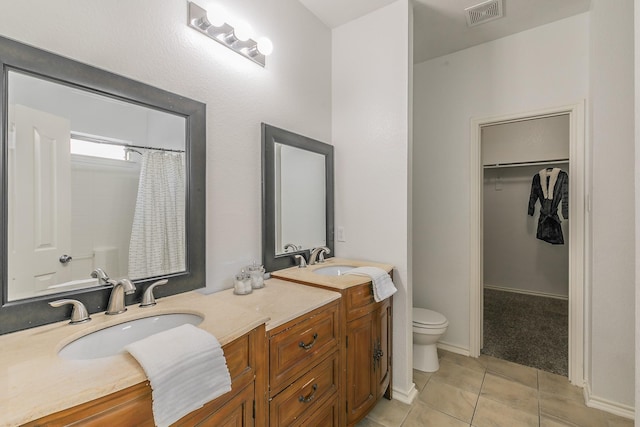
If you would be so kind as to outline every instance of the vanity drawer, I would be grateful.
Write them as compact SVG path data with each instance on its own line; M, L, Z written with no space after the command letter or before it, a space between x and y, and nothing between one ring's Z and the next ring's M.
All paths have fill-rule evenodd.
M278 395L270 403L270 426L290 426L303 424L307 425L308 414L313 414L318 409L331 399L336 400L338 388L338 377L339 373L338 352L334 352L323 361L301 377Z
M369 312L373 309L373 305L376 304L373 293L372 283L370 281L369 283L349 288L346 293L346 303L347 321L356 319Z
M270 337L269 348L269 374L270 396L274 396L281 390L293 381L299 375L306 371L325 355L337 349L339 329L338 308L338 301L327 305L289 323L284 325L284 329L274 330L275 334Z

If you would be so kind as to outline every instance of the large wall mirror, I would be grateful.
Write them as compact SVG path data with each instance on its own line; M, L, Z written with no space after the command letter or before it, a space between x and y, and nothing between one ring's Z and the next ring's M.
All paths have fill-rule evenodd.
M136 294L126 298L129 304L139 300L145 284L163 278L169 278L169 284L156 289L156 296L165 296L205 286L205 104L4 38L0 38L2 140L0 186L3 201L0 220L2 306L0 310L0 334L65 319L70 313L49 306L47 302L61 297L80 299L92 313L105 309L111 286L91 275L100 268L111 278L131 278L137 286Z
M333 146L316 140L262 123L263 221L262 239L263 262L266 270L270 272L294 265L294 255L302 254L308 259L309 251L316 247L327 246L334 254L334 179Z

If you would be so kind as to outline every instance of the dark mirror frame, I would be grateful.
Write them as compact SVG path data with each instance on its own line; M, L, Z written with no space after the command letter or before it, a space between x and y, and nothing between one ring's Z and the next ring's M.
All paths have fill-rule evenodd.
M275 212L275 143L278 143L321 154L325 156L325 175L326 197L325 203L326 231L326 245L331 251L330 257L334 256L334 146L263 123L261 127L262 139L262 261L266 271L270 272L290 267L296 265L294 255L301 254L308 260L309 256L309 249L284 254L276 255L275 240L276 219Z
M16 71L123 101L182 116L186 119L186 213L186 271L170 275L137 280L135 294L126 297L127 305L139 302L146 284L161 278L170 279L167 285L156 288L155 293L158 298L205 287L205 243L206 129L206 104L100 69L0 36L0 64L2 75L0 81L0 133L2 137L0 155L0 189L2 197L0 207L0 334L16 331L68 319L72 308L52 308L47 302L62 298L71 298L79 300L93 313L105 310L111 290L111 286L64 292L58 294L7 302L7 246L8 178L7 174L8 136L7 124L8 98L8 71Z

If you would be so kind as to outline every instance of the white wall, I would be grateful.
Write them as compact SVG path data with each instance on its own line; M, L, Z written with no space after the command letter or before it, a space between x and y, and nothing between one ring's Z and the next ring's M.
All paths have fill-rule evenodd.
M207 108L207 288L211 291L231 287L233 275L252 261L261 259L261 204L260 123L264 122L324 141L331 142L331 32L297 1L263 0L202 0L197 3L205 8L220 4L250 23L258 36L267 36L273 41L274 49L264 69L187 26L187 2L183 0L164 0L161 6L154 0L123 1L81 0L58 0L54 2L0 0L0 34L206 103Z
M335 146L336 210L336 226L344 226L346 242L336 242L336 252L338 256L390 263L394 265L394 282L399 290L394 297L393 342L393 386L396 398L405 398L413 391L411 352L412 339L410 326L411 300L411 285L408 280L408 235L410 231L407 208L409 195L407 190L409 135L409 60L409 1L399 0L394 3L333 30L333 109L333 141Z
M633 408L634 402L634 337L632 325L634 320L634 282L636 258L634 244L634 85L633 2L612 2L604 0L593 0L591 13L590 62L590 101L592 160L592 199L591 228L592 252L590 325L591 341L587 350L590 354L590 363L586 366L592 404L596 405L610 401Z
M568 294L569 266L569 238L567 222L559 212L565 245L553 245L536 238L538 220L540 213L540 203L536 202L534 216L527 215L527 210L532 178L543 167L539 166L527 166L514 168L484 169L483 202L483 261L484 285L512 290L566 298ZM567 165L556 164L549 167L559 167L568 172Z
M540 202L536 201L533 217L526 214L531 188L532 179L543 167L557 167L569 172L569 163L559 163L546 165L491 168L484 168L483 203L483 263L484 285L537 294L564 297L568 297L569 265L569 229L567 220L559 212L565 245L553 245L536 238L538 220L540 215ZM481 155L483 165L565 159L569 159L570 124L568 115L555 116L486 126L481 129Z
M414 305L434 309L444 314L449 319L449 328L442 341L465 350L469 350L470 228L470 120L531 111L579 103L588 96L588 14L583 14L419 64L414 69L413 219Z

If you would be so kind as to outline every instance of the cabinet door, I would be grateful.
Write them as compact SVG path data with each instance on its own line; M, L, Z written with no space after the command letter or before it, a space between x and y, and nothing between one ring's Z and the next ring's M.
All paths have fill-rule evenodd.
M378 351L378 356L375 361L374 366L378 387L378 392L377 397L381 397L387 390L390 384L391 370L391 305L387 300L376 313L376 324L379 329L374 351Z
M347 402L347 423L351 424L360 419L368 412L377 399L377 390L378 382L373 367L373 351L375 340L377 336L377 328L374 322L376 312L372 312L348 323L347 340L347 380L346 384Z
M253 408L254 394L254 384L252 383L217 411L212 414L201 422L196 425L199 427L250 427L254 426Z

